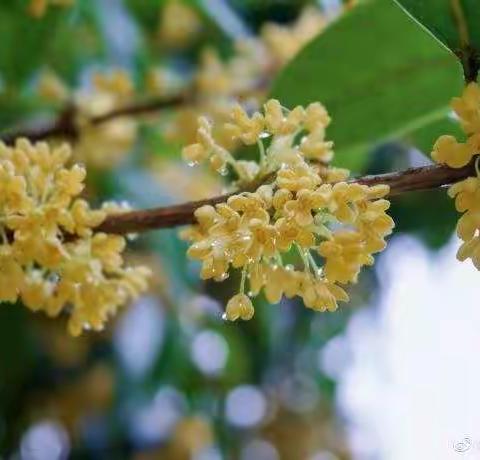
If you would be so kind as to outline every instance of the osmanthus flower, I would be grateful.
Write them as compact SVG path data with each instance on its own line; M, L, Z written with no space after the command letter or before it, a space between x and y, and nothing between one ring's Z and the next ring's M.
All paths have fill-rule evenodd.
M465 88L461 97L452 99L451 106L459 118L462 128L467 136L466 142L458 142L453 136L447 135L443 135L438 138L433 147L432 158L438 163L443 163L453 168L459 168L464 166L470 162L473 156L478 153L480 146L480 88L476 82L471 82Z
M362 266L373 265L373 254L384 249L386 236L392 232L394 222L386 213L390 203L383 198L389 191L389 187L384 185L368 186L346 181L349 171L328 166L328 161L333 157L332 143L325 140L325 131L330 119L324 107L318 103L289 110L273 99L265 104L263 112L248 114L240 107L236 106L228 123L230 132L248 145L258 144L257 173L248 179L238 167L239 161L226 149L217 145L213 137L203 132L212 133L213 126L201 120L196 144L185 147L184 154L190 160L194 157L207 161L220 148L232 172L238 176L232 180L237 184L265 184L258 186L255 192L241 192L214 206L203 206L195 211L197 224L184 231L183 236L192 242L187 254L202 264L200 273L202 278L221 281L227 278L231 269L240 269L242 273L239 292L228 302L225 314L226 320L249 319L253 316L253 305L249 297L263 292L270 303L278 303L282 297L301 297L307 307L319 311L334 311L339 301L348 301L348 296L342 285L356 282ZM298 264L284 264L288 252L290 260L296 251ZM317 145L305 150L302 146L311 140Z
M73 149L73 156L75 160L97 169L109 169L121 163L133 146L137 133L138 123L132 116L121 116L99 123L92 122L93 119L125 105L134 98L135 94L134 84L128 73L118 68L106 73L96 73L92 75L90 88L73 91L69 88L53 73L47 71L41 74L37 84L37 91L42 98L62 105L71 104L73 108L75 130L78 134Z
M461 97L454 98L450 104L458 116L462 127L467 137L466 142L461 143L451 136L440 136L433 147L432 158L439 163L444 163L453 168L460 168L470 163L480 150L480 88L476 82L471 82L465 88ZM476 268L480 271L480 171L478 166L479 156L475 161L476 176L468 178L452 185L448 191L449 196L455 199L456 210L463 214L460 218L457 225L457 234L463 242L457 253L457 258L461 261L471 259Z
M19 298L29 309L43 311L54 317L64 310L69 312L69 331L76 336L86 329L101 329L106 321L118 308L146 289L149 272L145 267L124 267L122 253L125 247L124 237L95 232L95 227L101 223L109 212L119 212L119 208L111 205L99 210L92 210L86 201L78 198L84 186L85 170L76 164L67 168L66 163L70 160L71 150L67 145L51 148L45 143L32 144L20 138L12 148L0 142L0 301L14 302Z

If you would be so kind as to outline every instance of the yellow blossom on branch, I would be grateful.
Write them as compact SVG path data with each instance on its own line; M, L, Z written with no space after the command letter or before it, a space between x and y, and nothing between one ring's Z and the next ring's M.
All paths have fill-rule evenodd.
M247 177L232 153L217 144L211 135L213 125L201 118L196 143L185 148L184 155L189 162L210 161L213 155L221 155L225 162L223 166L230 168L238 183L250 184L270 178L269 183L258 186L256 191L232 195L225 203L200 207L195 213L197 224L183 232L183 236L192 242L187 254L202 264L200 274L202 278L222 281L228 277L231 269L240 269L242 274L239 293L229 300L225 313L226 320L250 319L254 312L250 297L263 292L270 303L278 303L283 296L289 297L300 296L307 307L319 311L334 311L339 301L348 301L348 296L342 285L356 282L362 266L373 265L373 254L384 249L386 236L390 234L394 225L393 220L386 213L390 203L383 198L390 189L384 185L369 186L346 182L347 171L328 166L327 162L333 157L333 144L325 139L325 131L330 119L324 107L318 103L288 110L275 100L270 100L264 106L263 112L248 113L238 106L233 109L228 124L230 132L247 145L258 144L258 153L253 174ZM285 264L285 256L292 251L296 251L301 267ZM305 148L310 143L316 147Z
M14 302L19 299L34 312L40 310L54 317L64 310L69 312L69 330L74 335L78 335L85 329L101 330L105 322L121 306L147 288L148 269L141 267L132 268L124 266L122 254L126 241L120 236L94 232L96 228L112 210L112 206L93 211L85 200L77 198L84 186L85 170L77 165L66 167L71 155L71 150L67 145L51 148L45 143L32 144L24 139L19 139L12 148L0 143L0 301Z
M465 88L461 97L453 98L451 105L458 116L462 127L468 139L463 143L459 142L452 136L440 136L433 147L432 158L439 163L444 163L453 168L459 168L468 164L480 151L480 88L476 82L471 82ZM448 193L450 197L454 198L457 211L463 213L457 224L457 234L463 242L457 253L457 258L461 261L471 259L476 268L480 271L480 173L477 156L476 161L476 177L470 177L450 186Z

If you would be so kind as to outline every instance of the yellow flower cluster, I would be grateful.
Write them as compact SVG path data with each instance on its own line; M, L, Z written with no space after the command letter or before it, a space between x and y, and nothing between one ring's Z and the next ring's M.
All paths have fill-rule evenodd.
M452 100L452 107L459 118L462 128L468 137L465 143L458 142L453 136L441 135L434 145L432 156L436 162L446 164L453 168L460 168L471 162L474 156L480 152L480 88L476 82L471 82L465 88L462 96ZM455 199L456 209L463 214L457 223L457 233L463 242L457 254L458 260L462 261L471 258L476 268L480 271L480 173L476 163L477 176L468 178L453 185L449 188L448 195Z
M30 0L28 8L30 14L36 18L40 18L44 16L47 10L50 5L56 6L67 7L72 6L75 2L75 0Z
M477 83L473 82L466 86L461 97L454 98L451 104L452 108L460 120L462 128L467 136L466 142L459 142L452 135L443 135L438 138L434 145L432 153L432 158L438 163L443 163L453 168L459 168L467 165L480 150L480 89Z
M198 224L184 231L183 236L192 242L187 255L202 262L201 278L219 281L226 279L231 268L242 269L240 292L227 303L225 319L250 319L254 312L250 298L263 290L268 302L277 303L283 297L301 296L307 307L320 311L335 311L338 301L348 301L348 296L341 285L356 282L361 267L373 264L372 254L384 250L385 236L391 233L394 223L386 213L390 203L382 198L390 191L387 185L370 186L345 181L349 171L327 166L333 156L332 143L325 140L325 131L330 119L324 107L317 103L287 111L277 100L270 100L264 106L263 113L257 112L250 116L239 106L232 111L228 131L247 145L257 143L259 148L259 162L252 162L256 167L240 168L229 152L217 146L209 134L210 127L202 120L198 135L198 142L186 148L184 154L189 161L211 160L221 153L222 157L234 170L241 181L257 183L272 176L274 182L259 186L255 192L238 194L215 206L203 206L194 213ZM285 255L297 252L302 269L284 263ZM252 174L243 173L248 168Z
M71 154L70 148L65 145L52 149L45 143L32 144L25 140L18 140L13 148L0 143L0 301L15 302L18 298L33 311L42 310L52 317L69 310L69 330L74 335L78 335L85 329L100 330L107 319L120 306L146 289L148 270L143 267L131 268L123 266L122 252L126 242L121 236L96 233L92 230L106 218L107 210L91 210L87 202L77 197L84 187L85 169L79 166L64 167Z
M103 169L112 167L120 163L131 149L136 139L137 129L137 121L131 116L116 117L108 121L95 124L92 120L124 105L134 96L134 87L131 79L125 71L115 70L107 74L94 74L92 80L92 88L72 94L59 78L49 72L42 74L38 83L38 91L40 96L52 101L67 104L73 102L76 117L75 122L78 135L74 147L74 158L90 167Z
M455 199L456 209L464 214L460 218L457 225L457 233L463 242L457 253L457 258L461 261L471 258L473 263L478 270L480 270L480 176L468 178L451 186L448 192L451 197Z

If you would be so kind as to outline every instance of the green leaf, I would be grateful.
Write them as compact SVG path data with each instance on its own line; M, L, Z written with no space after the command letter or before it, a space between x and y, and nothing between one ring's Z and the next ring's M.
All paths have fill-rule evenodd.
M394 0L399 4L413 17L454 53L461 61L464 66L467 79L473 79L468 73L480 66L480 27L480 10L478 0Z
M45 54L55 36L55 32L67 13L63 11L51 11L40 19L34 18L29 15L23 5L19 4L12 6L1 4L0 9L0 38L0 73L2 77L9 86L20 86L42 62Z
M335 142L339 163L344 165L356 162L358 168L366 156L369 145L383 139L414 130L447 112L450 98L460 92L462 85L461 71L456 59L441 45L426 34L392 2L376 0L358 6L335 23L315 39L288 65L275 82L271 95L288 107L318 101L324 103L334 120L328 130L328 137Z
M408 144L412 145L427 156L430 157L433 145L440 135L451 135L460 140L464 138L465 136L457 120L444 116L425 125L416 130L409 133L405 136L404 140Z

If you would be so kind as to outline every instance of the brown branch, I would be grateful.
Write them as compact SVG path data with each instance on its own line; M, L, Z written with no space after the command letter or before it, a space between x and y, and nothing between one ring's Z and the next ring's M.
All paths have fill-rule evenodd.
M9 145L14 144L17 138L26 138L33 142L47 139L51 137L63 137L71 140L75 140L79 134L76 122L76 112L74 106L70 104L59 114L57 118L45 124L35 126L31 126L0 134L0 140ZM187 94L179 94L171 97L167 99L163 98L153 99L145 101L136 102L112 110L104 114L93 117L89 120L92 124L97 125L110 121L115 118L123 116L129 116L146 115L170 108L179 106L187 102L188 98Z
M110 216L96 230L108 233L125 234L185 225L194 223L194 211L200 207L207 204L212 205L226 201L231 194L198 201L190 202L173 206L134 211ZM361 177L350 181L370 186L380 184L386 184L390 186L390 197L406 192L432 189L448 185L475 174L475 168L473 162L463 168L457 169L436 165L409 169L399 172Z

